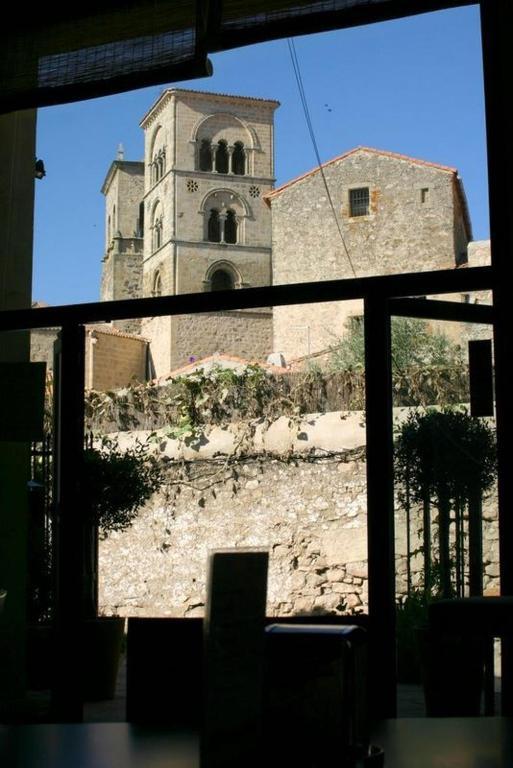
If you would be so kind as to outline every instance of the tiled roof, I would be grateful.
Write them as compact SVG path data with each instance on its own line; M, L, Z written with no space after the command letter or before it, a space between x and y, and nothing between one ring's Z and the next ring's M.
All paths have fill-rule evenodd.
M106 335L110 335L125 338L136 339L149 344L149 339L146 338L139 334L123 332L115 328L101 325L92 324L86 326L87 332L101 333Z
M211 363L213 364L225 362L248 366L250 365L257 366L270 373L285 373L287 369L264 362L253 360L248 360L231 354L219 353L215 353L202 358L198 359L191 362L186 365L172 371L167 376L159 377L156 381L157 384L161 384L168 380L179 376L186 375L193 372L203 365Z

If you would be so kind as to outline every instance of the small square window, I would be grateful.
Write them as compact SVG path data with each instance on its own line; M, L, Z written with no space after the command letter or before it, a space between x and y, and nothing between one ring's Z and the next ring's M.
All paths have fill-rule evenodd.
M365 216L369 215L369 187L353 189L349 190L349 199L350 217Z

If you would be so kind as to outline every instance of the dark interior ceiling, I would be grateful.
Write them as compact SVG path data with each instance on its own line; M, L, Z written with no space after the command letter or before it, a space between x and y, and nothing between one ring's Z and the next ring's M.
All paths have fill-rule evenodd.
M27 12L26 5L14 6L10 13L3 46L0 51L0 112L91 98L145 86L195 78L209 73L208 53L234 48L266 40L364 24L453 7L475 4L475 0L308 0L142 0L93 0L87 3L65 6L54 1Z

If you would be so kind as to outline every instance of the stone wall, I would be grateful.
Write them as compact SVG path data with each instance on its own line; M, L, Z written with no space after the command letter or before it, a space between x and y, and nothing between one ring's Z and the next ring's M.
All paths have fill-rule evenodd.
M248 360L264 361L272 350L272 315L269 310L259 309L254 311L242 310L179 316L172 321L172 353L171 357L172 369L177 368L188 362L191 356L199 359L218 352L235 355Z
M189 362L191 357L198 359L220 352L237 356L249 360L264 361L272 350L272 314L270 310L258 309L253 311L241 310L157 318L148 318L143 321L142 331L151 341L151 361L156 377L163 377Z
M273 284L358 277L451 268L455 267L457 255L465 248L468 235L455 195L456 181L453 170L387 153L360 149L327 163L324 172L337 215L338 224L334 217L320 172L309 174L269 194L272 214ZM288 360L305 354L306 330L299 339L295 326L302 325L308 329L311 353L320 350L342 334L347 316L356 310L348 304L340 302L318 307L300 308L276 307L274 311L274 347ZM350 190L361 187L369 189L369 214L351 217L349 205Z
M132 616L198 616L204 611L208 551L228 547L266 547L270 553L268 614L289 615L300 613L361 611L367 609L366 475L363 422L360 414L331 413L307 418L299 425L292 425L284 418L254 435L254 456L233 466L227 460L240 438L235 427L212 430L198 446L186 446L163 436L158 448L170 468L178 458L184 459L186 476L178 494L174 483L152 498L129 531L112 534L100 544L100 605L103 612ZM492 592L498 588L498 533L494 493L484 504L484 541L485 589ZM406 534L404 512L396 510L396 584L398 596L406 593ZM412 525L412 550L419 546L420 513ZM419 583L421 561L413 559L414 585ZM133 438L129 433L120 435L121 440L129 443Z
M148 342L144 338L116 332L93 329L87 329L85 362L86 370L86 387L102 391L110 390L125 386L134 380L145 381L147 372L147 354Z
M174 89L164 92L142 121L145 137L146 168L150 166L156 152L165 152L166 162L162 176L156 179L145 173L145 212L146 218L142 290L145 297L151 295L158 275L163 296L211 290L211 278L216 269L222 269L232 276L236 288L271 284L271 213L262 196L273 186L273 114L278 102ZM214 330L199 321L187 322L187 333L194 333L180 348L182 322L170 324L153 322L144 323L144 332L150 338L156 377L166 376L173 366L186 362L193 349L202 349L202 354L208 355L221 350L259 360L272 351L272 336L267 333L264 353L260 340L262 324L256 314L255 330L250 334L233 329L234 322L224 323L227 339L220 341L219 321L213 321ZM245 155L245 174L200 171L198 160L201 141L208 138L213 146L221 139L227 142L230 153L237 141L243 142ZM236 243L212 242L208 241L208 221L212 207L218 210L223 221L227 210L233 210L237 224ZM162 217L162 232L160 241L152 237L152 224ZM245 336L257 337L256 347L252 349ZM213 335L213 346L206 345L205 338Z
M105 254L103 259L100 292L100 299L104 301L137 298L142 295L143 252L143 235L139 218L144 185L144 163L116 160L111 165L102 189L105 196L106 235ZM139 320L123 320L115 322L114 326L125 333L140 333L141 324Z
M45 328L43 329L35 329L30 332L30 358L31 362L45 362L47 365L47 370L53 370L53 353L54 343L57 338L57 335L60 329L56 328Z
M119 300L129 298L138 298L142 296L143 284L143 243L142 238L120 238L116 237L112 239L112 244L104 259L102 271L101 294L101 300ZM141 319L127 319L115 321L112 325L119 330L126 333L137 334L141 332Z
M177 272L177 279L176 292L180 294L211 290L207 275L217 268L226 268L234 275L236 287L254 287L271 284L271 252L269 247L249 247L242 245L233 245L195 242L197 243L181 243L176 246Z
M121 332L110 326L101 328L90 326L86 328L85 359L85 387L102 391L114 389L126 386L133 380L146 381L147 367L148 343L145 338ZM54 328L32 330L30 336L30 358L32 362L45 362L49 371L53 370L54 357L53 348L60 329Z

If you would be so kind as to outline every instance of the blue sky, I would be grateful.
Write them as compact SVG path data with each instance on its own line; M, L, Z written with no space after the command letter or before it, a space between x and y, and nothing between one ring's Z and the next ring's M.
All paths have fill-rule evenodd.
M476 240L488 237L487 177L479 13L473 6L386 23L298 38L295 42L319 150L323 162L360 144L392 151L458 168L466 190ZM33 297L53 305L97 300L104 243L104 207L100 188L119 143L125 146L125 159L140 160L143 156L143 136L138 122L166 86L159 86L111 97L39 110L38 117L37 155L44 160L48 176L36 184ZM297 91L286 39L213 55L214 76L177 85L198 89L278 99L282 104L276 113L275 146L276 174L278 185L316 166L316 160Z

